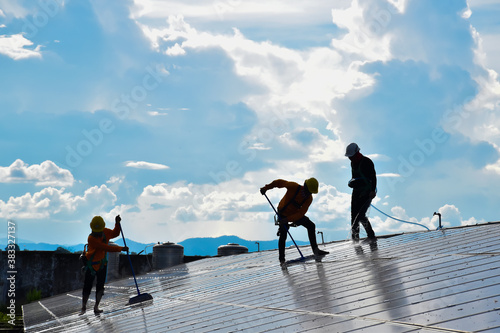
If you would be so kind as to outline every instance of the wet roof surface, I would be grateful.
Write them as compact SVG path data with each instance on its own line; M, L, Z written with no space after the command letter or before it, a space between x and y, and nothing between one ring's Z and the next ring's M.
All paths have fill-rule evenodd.
M130 297L138 295L132 278L107 283L101 307L105 312L98 316L92 313L94 289L85 315L78 316L81 305L81 289L24 306L25 332L291 332L500 332L500 223L469 227L405 234L379 239L376 246L362 243L355 245L349 241L329 243L319 247L331 252L318 263L313 259L288 265L285 270L279 266L277 250L205 259L140 276L138 280L140 290L153 296L154 300L131 306L126 305ZM296 248L288 248L286 252L287 259L301 258ZM312 254L309 246L300 248L306 258Z

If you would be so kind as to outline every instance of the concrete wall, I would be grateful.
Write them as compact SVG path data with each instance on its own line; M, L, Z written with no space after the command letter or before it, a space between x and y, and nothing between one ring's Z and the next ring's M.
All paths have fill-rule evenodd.
M15 282L16 304L21 305L26 303L27 294L31 289L35 288L41 291L43 298L70 291L83 288L83 275L80 270L82 266L79 260L79 254L67 253L58 253L51 251L17 251L15 258L16 269ZM7 255L7 251L0 251L0 305L5 305L10 298L7 295L10 288L7 271L11 271L7 266L8 260ZM131 255L132 264L136 275L147 273L151 270L152 255ZM129 262L126 255L121 254L119 260L119 267L118 278L122 278L132 276Z

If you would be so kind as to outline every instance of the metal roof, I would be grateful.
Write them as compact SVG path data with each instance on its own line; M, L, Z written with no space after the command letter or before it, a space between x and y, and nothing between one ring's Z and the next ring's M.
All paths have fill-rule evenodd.
M81 290L45 299L24 306L25 332L284 332L500 332L500 223L397 235L378 239L377 246L362 243L356 244L346 241L330 243L319 246L331 252L320 262L310 260L289 265L285 270L279 266L277 250L205 259L140 276L138 281L141 292L151 293L153 301L132 306L126 305L129 298L137 295L133 279L126 279L108 283L101 305L104 312L98 316L93 314L91 301L86 315L78 316L81 303ZM286 252L287 259L299 258L296 248L288 248ZM306 257L312 254L309 246L300 248Z

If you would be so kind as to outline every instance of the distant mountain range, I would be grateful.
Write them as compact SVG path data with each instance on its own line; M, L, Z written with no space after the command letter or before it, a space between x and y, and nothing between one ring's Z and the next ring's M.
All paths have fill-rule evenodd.
M278 247L278 240L264 241L251 241L245 240L236 236L222 236L215 238L193 238L187 239L179 243L184 247L184 255L208 255L212 256L217 255L217 248L222 245L226 245L230 243L238 244L247 247L249 252L257 252L258 248L262 251L277 249ZM306 245L310 242L296 241L297 245ZM293 241L288 241L287 246L293 245Z
M236 236L222 236L215 238L189 238L177 244L184 246L184 255L189 256L213 256L217 255L217 250L219 246L231 243L238 244L247 247L249 252L255 252L259 249L260 251L277 249L278 245L278 240L264 241L251 241L245 240ZM84 244L69 245L65 244L59 244L37 243L30 241L19 239L18 245L21 251L25 250L36 251L54 251L60 247L64 248L71 252L83 251ZM152 253L152 248L156 243L145 244L136 242L127 238L126 241L131 253ZM123 241L121 238L113 242L123 247ZM0 242L0 249L5 251L7 244ZM296 241L298 245L305 245L309 244L308 242ZM293 246L293 242L289 241L286 246Z

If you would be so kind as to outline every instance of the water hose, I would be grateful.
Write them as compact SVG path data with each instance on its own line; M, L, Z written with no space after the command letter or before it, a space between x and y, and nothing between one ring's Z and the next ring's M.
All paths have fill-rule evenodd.
M418 223L406 221L393 217L383 212L376 207L372 204L371 203L371 207L372 207L377 210L377 211L390 218L403 223L406 223L421 226L429 231L431 230L424 225Z

